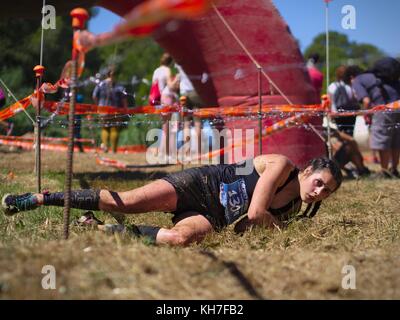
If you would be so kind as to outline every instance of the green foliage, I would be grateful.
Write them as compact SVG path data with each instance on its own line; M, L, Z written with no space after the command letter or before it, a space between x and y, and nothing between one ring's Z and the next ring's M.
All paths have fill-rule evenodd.
M335 69L341 65L358 65L362 68L366 69L372 65L376 60L386 55L381 50L373 45L349 41L348 36L337 32L329 32L329 45L330 49L329 53L330 57L329 77L331 83L335 78ZM320 63L321 71L326 75L326 37L324 32L315 37L311 45L305 49L304 55L306 58L313 53L318 53L320 56Z
M92 57L97 56L96 64L87 65L86 75L89 74L93 75L97 72L105 68L116 65L116 80L126 87L128 93L135 94L136 105L147 105L147 98L150 88L149 86L154 69L158 67L160 57L162 53L162 49L150 38L140 38L99 48L93 51L92 55L87 57L86 61L91 61ZM133 103L133 99L130 99L130 107ZM144 81L141 79L147 79Z
M129 95L128 100L131 107L135 106L146 105L153 70L158 66L162 50L152 38L140 38L113 45L94 49L86 54L84 73L81 78L86 79L115 64L117 81L124 85ZM33 67L40 63L40 51L41 35L40 16L36 19L3 19L0 23L0 60L2 64L0 68L0 77L19 100L33 92L35 85ZM59 79L62 69L71 56L71 45L72 31L70 25L70 16L57 16L56 29L44 30L43 64L46 68L43 81L53 83ZM156 125L147 123L140 115L131 121L126 129L122 131L120 144L128 144L145 143L145 136L148 129ZM32 123L22 111L10 120L14 123L14 130L13 134L22 135L33 131ZM43 133L47 136L66 136L67 130L60 126L60 121L66 117L57 117L55 123L47 127ZM82 128L82 137L99 139L100 128ZM94 88L94 82L79 90L84 96L84 103L92 103L91 95ZM47 95L45 99L58 100L60 95ZM33 118L35 111L30 106L27 111ZM6 104L9 105L15 101L9 96ZM98 13L92 8L91 13L92 18ZM44 116L49 115L45 111Z

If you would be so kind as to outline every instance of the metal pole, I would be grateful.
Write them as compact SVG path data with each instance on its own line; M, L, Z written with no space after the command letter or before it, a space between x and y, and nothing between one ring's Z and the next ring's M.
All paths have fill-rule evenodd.
M35 130L36 136L35 163L35 170L37 177L37 192L41 194L41 125L40 121L41 111L41 105L39 89L41 85L41 81L44 69L43 65L43 55L44 33L43 22L44 18L44 14L45 0L43 0L42 12L41 29L40 57L40 64L33 69L35 71L36 81L37 104L36 117Z
M71 193L73 162L74 140L74 120L76 96L77 68L77 59L79 53L75 47L73 41L72 58L71 69L72 67L70 86L69 120L68 133L68 145L66 165L66 173L64 193L64 209L63 220L64 224L63 229L64 239L67 240L69 236L69 227L71 200ZM86 21L89 15L85 9L78 8L71 11L71 16L73 17L72 26L74 29L74 38L79 29L83 29L85 21Z
M170 146L170 126L171 122L169 118L167 121L167 127L165 143L166 161L167 164L169 164Z
M328 88L330 82L329 75L330 62L329 51L329 1L331 0L325 0L326 6L326 11L325 9L326 15L326 88ZM331 120L329 112L331 110L328 110L327 119L328 150L328 153L329 159L332 159L332 153L331 134L331 127L330 129Z
M259 154L260 156L263 152L262 147L262 68L259 64L257 67L258 71L258 98L259 106L258 115L259 133Z
M185 147L185 123L183 114L184 110L183 111L183 107L181 104L181 109L179 113L179 120L178 125L177 136L178 136L180 127L181 129L182 135L183 145L181 148L182 152L181 167L181 171L185 170L184 169L184 165L185 153L184 155ZM178 140L178 137L175 139ZM179 152L176 153L179 154Z
M68 239L69 235L69 228L70 206L71 191L72 181L73 158L74 146L74 115L75 111L76 89L77 65L77 61L73 59L71 64L72 70L70 88L69 118L68 135L68 144L66 166L66 172L64 194L65 192L64 199L64 239Z
M34 73L35 71L36 83L36 96L37 100L36 117L36 121L34 126L35 132L36 145L35 150L35 171L37 178L37 192L40 193L41 191L41 127L40 123L41 109L41 96L39 90L41 85L41 81L45 67L38 65L33 68Z

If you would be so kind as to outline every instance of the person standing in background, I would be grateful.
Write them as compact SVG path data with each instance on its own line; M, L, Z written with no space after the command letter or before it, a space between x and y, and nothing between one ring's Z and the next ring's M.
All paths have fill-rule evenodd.
M387 57L377 61L371 70L355 77L352 82L352 86L355 92L356 97L362 104L365 109L380 105L385 105L395 101L400 100L400 62L393 58ZM370 148L378 151L380 160L381 170L376 177L379 178L400 178L400 175L397 169L399 163L400 151L400 128L397 126L400 121L400 115L395 112L377 112L372 115ZM391 163L391 167L389 170L389 163Z
M346 66L339 66L336 70L336 81L332 83L328 86L328 93L331 103L331 112L355 111L360 109L360 108L350 85L346 84L344 81L344 77L346 70ZM338 130L344 132L348 135L352 137L354 132L354 128L356 120L356 116L348 116L344 117L336 117L335 122L338 128Z
M150 101L149 101L151 105L156 105L160 103L162 105L171 105L177 101L178 97L177 92L179 89L179 76L173 77L171 67L173 60L170 54L164 53L161 57L160 62L160 66L153 71L152 82L152 87L157 85L159 96L157 94L154 98L150 97ZM162 137L157 152L162 155L168 155L169 151L169 145L167 149L167 137L169 134L169 121L171 118L171 114L162 114ZM160 101L157 101L159 97Z
M124 87L115 82L115 76L114 71L112 68L107 74L107 78L99 83L95 88L92 95L93 101L100 106L109 106L127 109L128 107L128 103ZM101 147L104 152L108 152L110 147L114 154L116 153L118 145L119 136L121 127L118 123L119 119L112 115L102 116L103 124L101 135L102 142Z
M1 109L4 105L5 107L6 99L5 95L1 87L0 88L0 107Z
M74 141L79 150L79 152L84 153L84 149L81 141L80 141L82 138L81 133L82 115L80 115L76 114L74 118L75 122L74 131ZM79 103L83 103L83 101L84 99L82 94L78 93L76 96L76 102Z
M315 88L318 100L319 101L321 100L321 96L323 84L324 77L321 71L317 68L317 64L319 61L320 57L318 53L314 53L309 56L306 66L313 86Z
M196 107L198 108L204 105L200 97L195 90L193 85L191 81L183 69L179 64L175 64L176 67L179 73L180 79L179 88L181 99L180 97L181 104L186 110L191 111ZM195 134L197 147L196 154L199 155L201 154L201 133L202 123L200 118L194 117L190 114L184 117L183 139L184 143L190 140L190 129L191 121L194 121ZM188 156L186 151L186 156Z
M7 136L8 136L11 134L13 127L13 123L5 121L0 121L0 126L4 128L5 131ZM0 86L0 108L4 107L6 103L6 97L2 88Z
M344 81L347 85L352 86L352 84L355 78L359 75L365 72L360 67L356 65L349 65L351 66L347 66L344 76ZM371 129L372 115L370 114L365 114L363 117L366 125L368 129L369 137L369 142L371 138L371 132L370 134ZM378 154L377 150L370 150L372 151L373 163L378 164L379 164L379 161ZM352 88L354 96L356 94L355 93L353 89ZM355 97L357 100L356 96Z

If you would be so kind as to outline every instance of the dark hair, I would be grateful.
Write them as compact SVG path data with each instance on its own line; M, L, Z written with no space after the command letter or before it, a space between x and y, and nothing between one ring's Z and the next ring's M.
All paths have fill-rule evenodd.
M115 65L112 65L108 66L106 75L108 76L106 77L115 77L116 69Z
M400 76L400 62L397 60L391 57L385 57L375 62L373 68L371 69L372 73L374 73L376 77L381 79L383 82L387 83L391 83L396 82L399 80Z
M310 161L306 167L311 167L312 172L314 172L321 171L325 169L329 170L335 180L336 184L336 188L332 191L336 191L340 186L343 180L343 176L340 168L336 162L336 161L330 159L326 157L321 157L319 158L315 158Z
M343 80L344 79L344 75L346 71L346 66L342 65L338 67L335 72L336 76L336 80L339 81Z
M339 188L343 180L342 172L340 168L336 162L326 157L316 158L311 160L306 167L311 167L312 172L322 171L326 169L329 170L336 182L336 186L335 191ZM305 210L298 218L312 218L318 211L321 205L322 200L317 202L308 204L307 208Z
M309 59L311 59L315 64L319 62L320 56L318 53L313 53L309 55Z
M359 66L355 65L352 65L347 67L343 77L344 82L348 84L352 83L351 82L351 78L354 78L359 75L363 73L363 71Z
M160 65L168 66L172 64L173 59L169 53L165 53L161 56L160 61Z

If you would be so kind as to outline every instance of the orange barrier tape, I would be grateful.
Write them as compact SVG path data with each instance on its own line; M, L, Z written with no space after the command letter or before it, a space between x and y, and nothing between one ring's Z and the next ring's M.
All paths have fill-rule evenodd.
M311 116L307 114L300 114L277 122L270 126L263 129L262 140L265 140L269 136L279 131L301 124L308 120ZM217 150L211 151L207 153L200 155L196 158L194 160L210 159L217 156L223 156L227 149L234 149L243 145L242 141L235 144L229 145L224 148ZM253 140L255 144L258 143L259 138L259 134L257 132L254 139L249 139L244 142L245 145Z
M382 105L376 106L370 109L366 110L351 111L345 112L347 111L341 112L330 112L331 117L336 118L334 117L353 116L369 114L373 114L378 112L396 110L400 109L400 100L397 101L393 102L386 105Z
M103 33L98 35L94 35L88 32L81 33L79 36L79 42L86 52L95 47L110 44L121 40L130 36L145 36L157 29L160 24L166 20L176 18L181 19L198 17L206 12L211 6L212 0L148 0L134 7L128 14L124 16L124 21L116 26L112 31Z
M234 106L232 107L216 107L208 108L194 109L193 115L203 118L210 118L217 115L226 116L244 116L257 115L259 111L259 106ZM262 105L261 112L265 114L269 113L278 112L286 113L299 112L319 112L324 111L323 107L320 103L315 105Z
M169 106L146 106L130 108L126 109L109 106L99 106L91 104L76 104L76 114L109 114L107 115L120 114L122 115L127 114L161 114L179 112L183 115L187 115L191 114L198 117L205 118L211 118L217 116L244 116L257 115L259 110L258 106L210 107L208 108L194 109L190 112L182 111L181 107L177 105ZM324 104L306 105L266 105L262 106L261 112L265 114L274 113L290 113L301 112L310 116L315 112L319 113L323 112L328 113L333 117L337 117L369 113L373 113L400 108L400 100L386 105L377 106L371 109L351 112L326 112ZM58 102L45 101L45 108L52 112L56 111ZM65 102L59 114L68 114L69 104Z
M31 104L30 99L31 95L29 96L24 98L6 108L0 111L0 121L2 121L12 117L16 114L22 111L28 107Z
M11 140L5 139L0 137L0 144L3 145L14 146L22 148L28 150L32 150L34 147L34 142L32 141L15 140ZM41 145L41 149L44 150L63 151L67 151L67 145L59 144L54 144L42 143ZM75 151L79 151L77 147L75 147Z
M126 109L110 106L99 106L91 104L76 104L75 109L75 114L80 115L96 114L111 115L118 114L122 115L129 114L158 114L176 112L179 110L176 106L165 106L160 108L153 106L147 106L131 108ZM57 110L59 102L49 101L44 102L44 107L50 112L54 112ZM60 115L68 114L69 108L69 103L63 103L62 107L58 110Z
M2 139L6 139L16 141L32 141L36 138L32 137L18 136L4 136L0 135L1 140ZM41 137L41 141L45 142L46 141L55 141L68 142L68 138L58 137ZM89 139L82 138L78 139L74 139L74 141L79 142L85 143L89 143L93 144L95 143L94 139Z
M281 120L266 128L265 133L267 136L277 132L278 131L288 128L292 126L295 126L306 121L310 118L309 114L302 113L304 114L299 114L289 118Z
M130 108L127 109L110 106L99 106L91 104L76 104L76 114L84 115L85 114L105 114L109 115L118 114L124 115L125 114L160 114L180 112L184 115L187 115L191 114L198 117L207 118L211 118L214 116L241 116L258 115L258 106L244 107L239 106L231 107L215 107L195 109L191 112L183 112L181 107L177 105L167 106L146 106ZM296 106L288 105L264 105L262 108L262 113L283 112L283 113L304 112L319 112L324 111L321 105L300 105ZM57 109L58 102L50 101L46 101L44 106L48 111L53 112ZM62 107L59 111L59 114L68 114L69 103L64 103Z
M111 167L115 167L121 169L127 169L128 165L127 164L120 161L107 158L101 157L96 157L96 163L100 165L103 165Z
M32 150L34 146L34 142L33 139L25 138L17 139L14 137L4 136L0 136L0 145L6 145L20 147L24 149ZM146 151L146 146L144 145L119 146L116 153L128 154L141 153ZM42 140L41 149L46 150L60 151L67 152L67 145L58 143L49 143ZM85 152L89 152L96 153L101 152L100 148L89 146L83 146ZM80 142L87 142L93 144L93 140L89 139L76 139L73 141ZM75 147L75 152L79 151L78 147ZM67 142L67 140L59 140L63 142ZM63 137L59 139L64 139Z
M178 105L166 106L144 106L125 109L111 106L99 106L91 104L76 104L76 114L80 115L97 114L118 115L153 114L163 114L179 112L183 115L187 115L191 114L201 118L212 118L216 116L244 116L257 115L259 111L258 106L210 107L208 108L194 109L190 112L182 111L182 107ZM278 112L285 113L290 113L299 112L311 114L317 112L319 113L324 112L328 114L333 118L338 117L370 114L387 110L395 110L400 109L400 100L389 104L373 107L373 109L348 112L327 112L326 110L328 105L326 101L321 104L307 105L262 105L261 112L265 114ZM0 120L6 120L29 106L33 95L27 97L0 111ZM57 91L58 86L64 86L66 79L61 79L54 85L47 83L42 84L41 91L47 93ZM44 101L44 107L50 112L55 112L59 106L59 102L51 101ZM60 115L64 115L68 114L69 108L69 103L63 103L62 107L58 111Z

